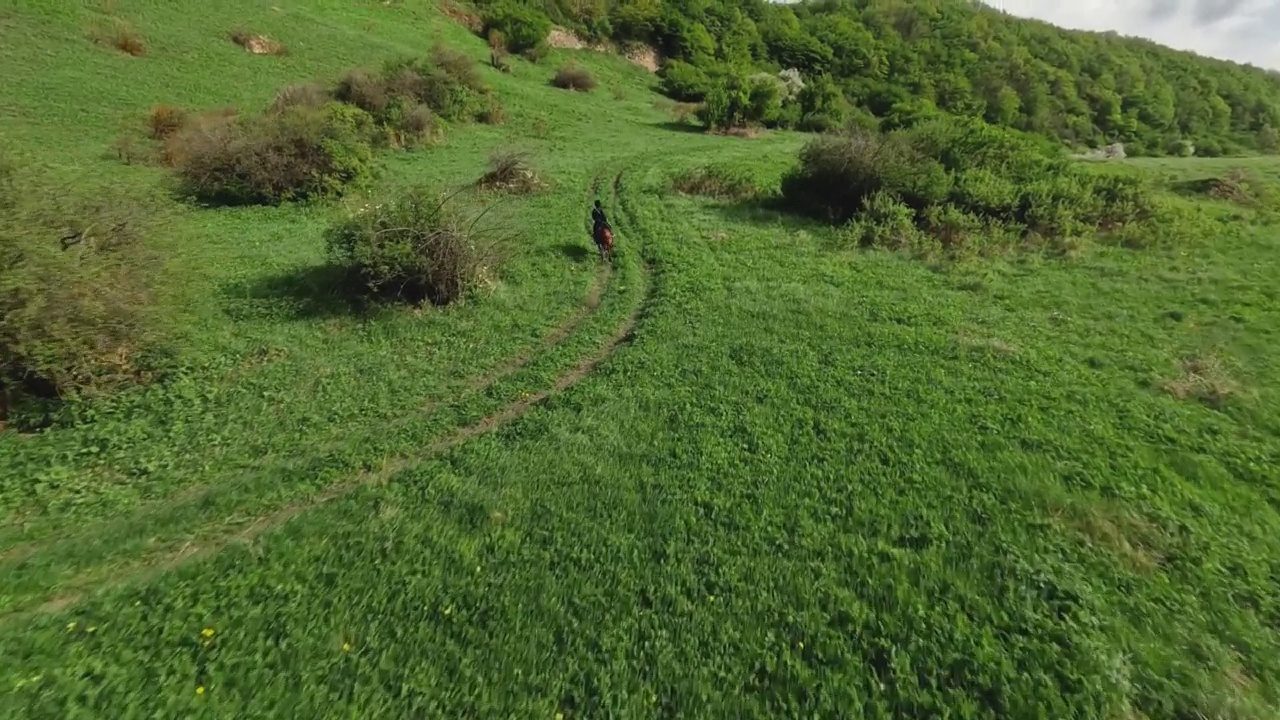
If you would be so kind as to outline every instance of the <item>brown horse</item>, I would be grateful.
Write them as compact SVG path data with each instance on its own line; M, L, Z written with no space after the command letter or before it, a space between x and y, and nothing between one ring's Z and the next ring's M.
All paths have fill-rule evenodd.
M600 224L595 234L594 241L598 249L602 260L612 261L614 241L613 234L610 228Z

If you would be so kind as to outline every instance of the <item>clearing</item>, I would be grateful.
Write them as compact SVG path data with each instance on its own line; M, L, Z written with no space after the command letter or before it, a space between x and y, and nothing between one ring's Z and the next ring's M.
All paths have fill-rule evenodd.
M483 174L491 151L520 148L553 183L547 191L501 201L524 230L519 249L483 293L444 309L359 311L327 291L323 234L336 203L210 209L170 201L158 242L169 264L161 298L179 338L172 376L91 404L75 422L0 435L0 709L3 717L727 717L1274 718L1280 706L1280 292L1276 226L1222 199L1185 199L1233 230L1138 250L1098 245L1064 259L1040 254L933 264L891 252L832 249L832 230L747 203L688 196L671 190L671 177L714 160L775 187L807 137L785 131L738 139L673 125L644 68L604 53L560 48L540 65L513 59L511 73L481 70L508 111L506 123L455 125L435 148L381 152L375 195L424 181L462 186ZM164 170L109 155L123 122L135 123L155 106L264 108L280 87L447 44L487 63L487 45L431 7L400 2L138 3L32 3L0 14L0 132L18 157L77 187L161 188ZM1128 161L1122 167L1194 181L1242 167L1275 179L1276 160ZM146 42L145 53L114 52L85 38L110 12L124 17ZM614 268L601 268L589 243L591 199L601 198L619 238ZM566 92L547 82L570 59L596 78L594 92ZM278 42L288 52L248 52L227 39L235 27Z

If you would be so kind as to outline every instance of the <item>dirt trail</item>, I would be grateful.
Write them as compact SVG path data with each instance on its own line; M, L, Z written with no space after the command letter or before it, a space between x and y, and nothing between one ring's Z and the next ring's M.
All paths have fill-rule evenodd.
M465 442L501 427L521 417L536 405L567 390L587 377L622 346L631 340L642 313L651 299L650 269L642 263L640 280L644 286L643 297L609 338L594 352L582 358L548 387L509 404L471 425L457 429L433 441L420 452L387 461L380 469L333 483L316 494L257 517L242 530L187 544L177 550L139 558L116 569L104 579L101 566L88 568L77 578L63 584L61 591L37 605L12 610L0 615L0 629L42 614L56 613L81 602L88 594L105 589L143 582L188 563L212 556L233 543L250 543L308 510L345 496L362 487L385 482L398 473ZM607 265L602 267L583 307L531 350L495 371L470 383L482 387L516 371L539 353L564 341L599 305L610 270ZM35 546L27 555L19 556L11 549L3 559L21 559L49 546ZM621 179L621 172L613 178L611 190L616 195ZM187 490L180 494L191 499L200 495ZM593 181L593 189L599 188L599 177Z

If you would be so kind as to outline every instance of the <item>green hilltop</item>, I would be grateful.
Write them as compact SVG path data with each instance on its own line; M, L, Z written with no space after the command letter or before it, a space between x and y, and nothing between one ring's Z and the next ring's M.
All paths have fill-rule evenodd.
M1277 75L1111 35L1069 32L958 0L801 3L566 0L542 3L381 0L41 0L0 5L0 717L1085 718L1102 720L1273 719L1280 710L1280 276ZM598 200L615 234L613 258L597 255L591 209ZM1131 157L1094 162L1078 156L1115 142Z

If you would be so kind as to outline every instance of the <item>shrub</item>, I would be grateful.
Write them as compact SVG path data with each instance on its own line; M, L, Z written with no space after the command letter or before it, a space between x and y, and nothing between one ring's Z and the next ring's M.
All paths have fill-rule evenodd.
M712 82L708 75L701 69L689 63L678 60L669 60L661 67L659 89L662 94L681 102L702 102L711 90Z
M973 118L924 121L913 128L879 133L855 127L841 134L817 137L802 149L797 167L782 180L783 199L795 210L838 223L858 219L844 234L860 243L899 247L905 240L902 208L908 208L916 226L931 243L949 253L973 247L976 235L1005 244L1021 237L1048 239L1053 246L1076 243L1082 238L1150 222L1158 216L1153 193L1143 182L1131 177L1090 173L1064 159L1059 151L1015 131L994 127Z
M390 102L387 82L385 78L362 70L354 70L349 72L340 79L333 93L334 99L354 106L372 115L376 116L385 112Z
M159 105L154 107L148 119L148 127L150 136L157 140L163 140L179 130L187 121L188 113L183 109L167 105Z
M292 107L318 108L323 106L332 100L330 94L324 87L317 83L300 83L286 86L277 92L269 108L269 112L280 112Z
M672 182L672 187L679 192L692 195L698 195L720 199L741 200L753 197L759 194L759 188L756 179L746 170L718 165L710 165L683 172L675 177Z
M528 152L512 151L496 151L490 156L487 170L476 183L484 189L520 193L531 193L543 189L546 184L538 171L530 165Z
M19 184L11 168L0 167L0 423L10 401L36 397L89 396L148 378L150 354L157 348L157 317L149 311L154 258L142 245L148 213L137 201L107 193L90 200L57 191L25 176Z
M372 163L370 142L374 130L372 118L359 108L331 103L320 108L294 107L241 120L233 119L189 126L171 138L171 154L182 188L194 198L214 204L271 204L342 192L344 186L365 176Z
M488 9L483 18L484 22L483 32L491 37L495 30L506 43L506 47L510 52L525 54L538 52L540 48L546 49L545 41L551 29L551 22L544 14L529 8L508 2L501 2Z
M451 200L419 187L381 205L366 206L333 225L326 233L328 252L334 261L350 270L360 293L375 297L396 299L417 303L427 300L439 306L454 302L496 270L505 243L496 234L476 231L476 223L449 204Z
M584 68L570 64L560 68L552 78L551 84L558 88L583 92L588 92L594 89L597 84L593 76Z
M134 57L140 57L146 54L145 40L126 22L117 19L112 22L110 28L96 27L91 31L91 36L95 42L105 46L112 47L124 53Z

